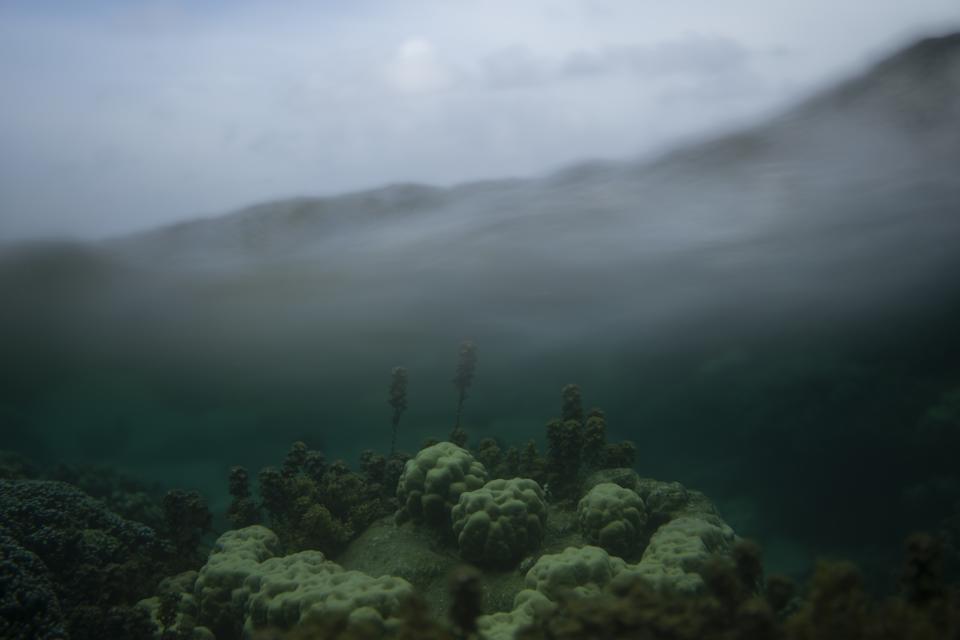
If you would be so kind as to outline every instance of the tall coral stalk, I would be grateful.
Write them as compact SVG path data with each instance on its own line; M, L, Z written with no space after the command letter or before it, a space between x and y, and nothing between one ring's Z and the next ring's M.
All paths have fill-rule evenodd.
M406 398L408 379L408 373L406 369L402 367L396 367L392 369L389 399L389 404L393 408L392 425L392 437L390 453L391 457L396 453L396 443L398 427L401 416L407 407L407 398Z
M474 376L477 359L476 350L476 346L470 341L464 341L461 345L456 373L453 381L458 393L458 400L455 425L455 429L460 429L463 405L467 395L467 391L471 384Z

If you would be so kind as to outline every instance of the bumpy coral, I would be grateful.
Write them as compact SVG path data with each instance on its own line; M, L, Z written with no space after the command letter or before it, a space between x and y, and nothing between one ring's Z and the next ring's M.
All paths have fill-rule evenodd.
M245 625L246 632L268 627L289 629L295 625L319 621L328 616L342 616L351 624L384 628L390 615L414 595L413 587L403 579L389 576L374 578L358 571L346 571L316 551L303 551L289 556L268 559L244 580L243 590L249 592L248 615Z
M409 518L436 526L448 526L451 508L459 501L461 493L481 488L486 480L486 470L468 451L449 442L442 442L421 450L412 460L408 460L398 485L397 496L401 506L398 519Z
M543 491L534 480L520 478L508 480L493 480L479 489L462 493L456 506L452 508L453 530L457 537L461 555L464 559L480 564L492 566L510 566L538 548L542 540L546 522L546 508Z
M696 592L702 588L703 581L698 572L712 555L729 551L735 540L735 534L731 528L718 520L687 516L683 516L669 522L659 528L652 536L639 564L632 566L630 572L640 576L656 588L690 592Z
M580 500L577 511L580 530L591 544L597 545L616 555L627 556L636 548L639 535L646 523L646 511L643 501L635 492L612 483L602 483L595 486Z
M518 595L513 612L482 616L477 624L488 640L512 639L519 629L544 618L554 604L563 602L567 605L579 598L594 597L609 589L624 591L639 583L647 590L673 594L696 595L704 592L704 581L698 573L716 553L728 552L734 540L733 531L714 516L691 514L665 524L654 536L640 562L632 565L597 546L569 547L560 553L543 555L526 574L525 581L527 588ZM737 580L740 572L733 569L733 579Z
M413 587L401 578L387 577L373 578L358 571L346 571L317 551L304 551L282 557L273 557L273 551L277 546L277 538L271 531L260 525L225 533L217 542L208 562L199 573L194 590L200 605L200 620L216 629L230 628L231 619L235 625L241 623L247 635L266 627L285 629L341 615L346 623L385 628L394 612L413 597Z
M530 589L525 589L518 593L514 600L514 608L509 612L500 612L480 617L477 621L477 626L482 640L514 640L518 630L527 627L536 621L547 617L556 610L557 605L538 591Z
M609 555L605 550L594 546L568 547L561 553L543 555L526 575L526 584L528 588L535 589L551 600L557 600L567 592L571 592L581 595L598 592L629 566L622 559Z

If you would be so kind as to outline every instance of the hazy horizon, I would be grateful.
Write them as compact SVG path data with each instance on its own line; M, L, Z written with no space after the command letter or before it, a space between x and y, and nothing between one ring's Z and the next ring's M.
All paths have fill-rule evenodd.
M674 7L583 0L517 5L501 2L454 8L435 2L418 2L399 10L379 1L324 8L308 4L140 2L104 1L78 11L66 3L5 3L0 12L0 81L9 89L0 111L0 239L6 242L51 237L90 239L120 235L179 221L218 214L277 198L337 194L408 181L443 186L484 179L537 176L583 160L645 157L700 138L747 127L848 76L855 75L909 42L960 27L960 9L951 2L928 0L907 7L891 2L830 7L817 2L787 8L744 0L722 10L697 1Z

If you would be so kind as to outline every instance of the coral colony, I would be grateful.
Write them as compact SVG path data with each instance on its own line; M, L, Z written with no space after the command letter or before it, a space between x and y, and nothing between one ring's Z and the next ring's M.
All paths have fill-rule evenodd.
M489 437L467 449L463 421L464 397L476 371L476 347L464 342L455 380L458 401L452 441L428 442L414 455L396 450L396 430L406 405L407 369L393 369L388 401L393 410L389 456L365 450L356 470L296 441L280 465L259 470L255 498L247 469L233 466L229 473L229 529L211 538L212 515L198 492L173 490L160 497L116 474L62 468L45 475L14 455L4 457L0 485L0 533L4 562L0 638L150 638L172 640L407 638L522 640L593 638L801 640L946 639L960 637L960 591L945 584L941 540L919 533L906 541L899 594L878 601L868 594L856 567L845 562L821 563L804 587L781 575L764 575L760 547L737 536L705 495L676 483L644 478L635 470L636 448L631 442L607 443L605 415L600 409L583 410L580 387L570 384L561 389L561 417L547 422L545 456L533 442L510 446ZM101 495L97 501L78 487Z

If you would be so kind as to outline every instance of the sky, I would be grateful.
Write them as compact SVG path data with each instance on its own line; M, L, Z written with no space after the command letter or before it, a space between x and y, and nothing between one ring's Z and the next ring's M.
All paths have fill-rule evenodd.
M406 181L443 185L488 178L539 175L584 159L646 157L683 142L749 125L853 73L917 38L960 29L960 4L953 0L871 0L786 2L781 0L523 0L367 0L312 2L296 0L94 0L90 2L4 0L0 2L0 242L47 237L105 238L281 197L332 194Z

